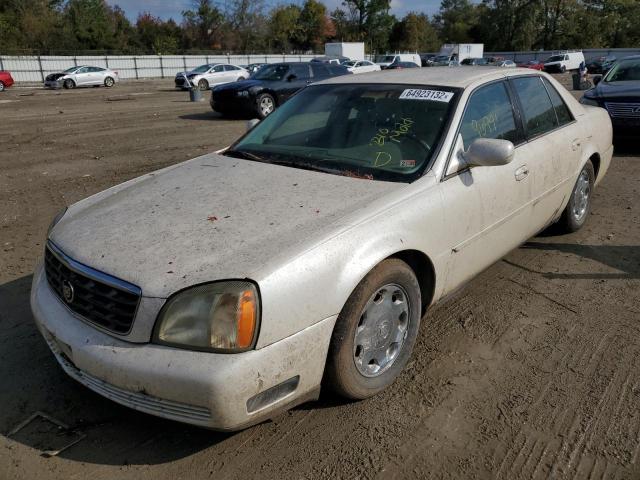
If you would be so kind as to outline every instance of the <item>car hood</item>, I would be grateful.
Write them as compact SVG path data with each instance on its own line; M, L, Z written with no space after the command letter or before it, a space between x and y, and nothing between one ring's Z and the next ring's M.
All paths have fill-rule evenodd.
M187 286L220 279L249 278L259 269L276 268L348 226L345 216L365 207L376 198L405 184L374 181L226 157L210 154L133 180L95 195L72 206L51 232L50 239L69 256L80 262L140 286L145 296L164 298Z
M635 97L640 97L640 81L629 81L627 82L601 82L591 91L589 96L600 98L612 98Z
M262 80L251 79L242 80L217 86L213 89L216 91L232 90L237 91L248 89L252 87L260 86L264 86L268 81Z
M59 72L55 73L54 73L47 75L46 80L51 80L49 81L56 80L57 80L68 75L70 75L66 73Z

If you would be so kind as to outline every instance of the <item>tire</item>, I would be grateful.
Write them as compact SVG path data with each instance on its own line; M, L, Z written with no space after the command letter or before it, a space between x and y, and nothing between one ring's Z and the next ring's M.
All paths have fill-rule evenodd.
M238 77L236 81L239 81L237 82L245 80L245 78L241 76L242 77Z
M571 233L576 231L583 227L590 213L592 193L594 188L595 174L591 161L588 161L583 168L580 173L572 191L569 201L557 224L562 233Z
M562 65L560 69L561 73L565 73L566 71L566 66Z
M398 259L388 259L379 264L363 279L350 296L339 315L333 332L329 349L324 381L325 385L340 395L350 399L364 399L374 395L391 385L402 371L410 356L417 337L421 315L421 303L420 288L413 270L404 262Z
M198 82L198 86L199 90L204 91L205 91L209 88L209 84L207 80L203 79L202 79Z
M72 79L65 79L63 83L63 88L67 89L71 89L75 88L76 84L75 83Z
M5 90L5 86L4 82L0 81L0 92L3 92Z
M256 111L260 120L265 118L274 111L276 107L276 103L274 98L271 94L263 93L258 96L256 100Z
M114 86L115 84L115 80L111 77L106 77L104 80L104 86L108 88L110 88Z

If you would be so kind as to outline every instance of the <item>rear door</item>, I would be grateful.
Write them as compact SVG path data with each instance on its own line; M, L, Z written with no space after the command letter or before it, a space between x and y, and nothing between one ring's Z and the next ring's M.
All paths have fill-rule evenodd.
M524 137L517 112L514 108L511 94L506 81L498 81L477 88L469 97L459 128L458 143L451 156L456 156L462 149L467 150L474 140L480 138L506 139L516 145L514 159L507 165L471 168L444 178L441 184L446 209L447 227L446 235L450 240L451 255L447 284L447 290L457 287L503 256L528 238L531 209L531 180L524 167L528 161L528 152L522 149Z
M545 226L558 215L563 204L573 187L575 172L579 162L582 150L581 133L570 112L551 83L539 75L510 78L510 83L517 98L522 115L527 143L520 148L528 153L527 169L532 177L533 208L531 222L534 229L532 235Z

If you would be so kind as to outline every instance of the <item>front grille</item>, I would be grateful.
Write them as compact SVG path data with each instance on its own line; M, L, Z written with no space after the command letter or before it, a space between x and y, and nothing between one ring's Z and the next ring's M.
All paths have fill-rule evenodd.
M48 282L54 292L68 308L90 322L115 333L122 334L128 333L131 329L141 295L141 291L138 287L74 261L65 255L53 244L49 242L45 251L45 271Z
M183 86L185 83L185 78L183 77L177 77L176 76L175 81L176 86Z
M611 117L632 118L640 118L640 103L626 103L606 102L605 105Z

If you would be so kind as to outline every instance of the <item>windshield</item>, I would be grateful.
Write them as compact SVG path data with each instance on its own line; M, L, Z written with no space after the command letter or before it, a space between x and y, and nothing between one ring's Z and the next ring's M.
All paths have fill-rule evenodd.
M253 78L259 80L265 80L278 81L283 79L290 68L286 65L279 64L277 65L269 65L264 67L255 73Z
M79 67L75 66L70 68L69 68L63 71L63 73L71 73L76 71Z
M550 62L554 62L563 61L564 59L564 55L555 55L550 57L549 57L546 62L548 63Z
M208 71L210 67L209 65L201 65L191 71L194 73L204 73Z
M384 56L379 56L376 58L376 62L381 63L390 63L394 61L396 57L392 55L382 55Z
M428 166L443 134L455 102L457 90L449 87L435 87L386 84L333 84L311 86L303 90L257 125L225 154L270 163L279 163L294 167L319 170L331 173L373 179L409 182L421 175Z
M640 57L635 59L623 60L613 66L613 67L604 78L604 82L633 81L640 81Z

